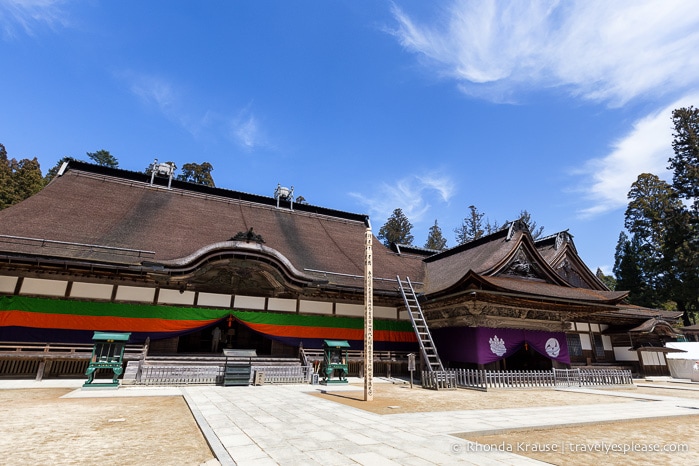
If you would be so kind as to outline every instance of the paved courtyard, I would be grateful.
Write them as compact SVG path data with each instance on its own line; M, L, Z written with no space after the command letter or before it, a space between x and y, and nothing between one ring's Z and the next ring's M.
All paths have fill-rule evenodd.
M487 406L482 409L462 409L404 413L396 409L397 414L377 414L325 396L310 396L326 391L338 398L358 398L360 386L269 385L241 387L197 386L164 388L142 387L123 387L117 390L80 390L82 380L8 381L0 381L0 389L26 389L59 386L67 389L63 400L97 399L110 400L128 397L183 397L197 424L210 449L211 457L178 464L269 465L379 465L446 465L451 464L508 465L547 464L522 455L521 447L538 447L524 442L481 445L465 439L477 436L491 436L516 431L580 425L598 425L603 431L605 423L632 419L647 420L671 418L679 423L689 421L696 426L696 418L686 417L699 415L699 385L689 385L682 390L636 391L571 389L570 396L584 401L588 395L591 403L538 406L512 407ZM699 448L696 437L687 439L689 450L682 458L699 464ZM162 439L150 432L151 443L165 442L168 425L162 425ZM575 462L574 452L561 451L562 462ZM516 396L541 396L541 390L521 391ZM648 462L635 464L653 464L653 454L648 454ZM486 401L489 393L478 393Z

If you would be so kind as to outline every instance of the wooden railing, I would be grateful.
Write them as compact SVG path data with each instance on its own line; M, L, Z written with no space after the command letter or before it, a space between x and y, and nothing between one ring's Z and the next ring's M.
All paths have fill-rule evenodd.
M92 353L93 344L40 343L24 342L0 342L0 376L13 377L27 377L34 376L37 381L42 380L44 376L57 375L84 376ZM141 345L126 345L124 355L124 361L143 359L148 347Z
M628 385L633 384L631 370L609 369L555 369L548 371L493 371L462 369L452 369L443 371L421 372L421 382L423 387L436 390L457 387L484 391L490 388L532 388L555 387L584 387L595 386Z
M374 361L395 360L407 360L407 356L408 352L402 351L373 351ZM301 348L300 351L307 361L318 360L323 360L324 354L324 349L317 349ZM348 356L349 360L364 361L364 350L348 350Z
M373 366L375 376L380 376L391 377L395 375L408 375L408 352L390 351L374 351ZM349 350L347 363L348 367L348 376L363 377L364 369L364 352L361 350ZM316 365L323 361L324 353L322 349L316 349L300 348L300 359L304 365Z

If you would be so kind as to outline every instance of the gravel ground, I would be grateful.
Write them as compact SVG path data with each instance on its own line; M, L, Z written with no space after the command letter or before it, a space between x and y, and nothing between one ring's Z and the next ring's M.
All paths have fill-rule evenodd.
M183 397L75 398L61 399L73 389L18 389L14 390L0 390L0 463L8 465L84 465L95 464L150 465L199 465L215 459L197 425Z
M321 393L315 395L378 414L388 414L460 410L500 409L507 408L574 405L608 403L622 403L631 401L631 399L604 395L595 395L558 391L551 389L492 389L487 392L461 389L436 391L424 389L415 384L412 390L408 384L382 384L375 384L374 400L370 402L363 401L363 386L356 385L357 391L344 391Z

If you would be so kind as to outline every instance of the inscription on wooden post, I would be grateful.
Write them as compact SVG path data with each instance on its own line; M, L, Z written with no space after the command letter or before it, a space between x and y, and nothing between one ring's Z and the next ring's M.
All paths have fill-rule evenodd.
M364 401L373 401L373 396L374 392L373 385L373 264L372 241L373 235L370 227L366 229L365 238L365 292L364 329Z

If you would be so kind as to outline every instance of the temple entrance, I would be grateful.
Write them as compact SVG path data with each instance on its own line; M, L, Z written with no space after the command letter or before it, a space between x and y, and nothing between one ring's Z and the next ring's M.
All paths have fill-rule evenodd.
M504 370L551 370L553 366L552 364L552 360L536 351L529 345L525 343L516 353L504 359Z
M258 355L267 355L271 354L272 346L272 341L268 338L261 334L251 330L234 319L229 328L225 321L222 321L217 324L179 337L177 353L210 353L221 354L223 349L255 349ZM213 339L218 338L218 344L214 345ZM219 332L214 332L217 327Z

